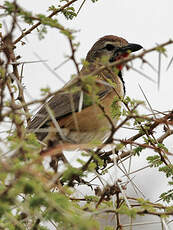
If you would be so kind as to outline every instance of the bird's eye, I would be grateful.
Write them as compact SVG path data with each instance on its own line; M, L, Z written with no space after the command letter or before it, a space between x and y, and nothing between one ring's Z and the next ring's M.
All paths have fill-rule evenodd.
M110 44L108 44L104 47L109 51L111 51L115 48L114 45Z

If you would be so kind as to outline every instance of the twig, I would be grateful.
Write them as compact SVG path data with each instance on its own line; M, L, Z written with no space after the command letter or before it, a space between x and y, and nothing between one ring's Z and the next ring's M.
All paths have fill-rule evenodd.
M29 34L40 25L41 25L41 22L38 22L29 29L22 33L22 35L17 38L13 43L14 44L18 43L19 41L27 35ZM71 1L67 3L63 6L58 9L54 10L48 17L48 18L52 18L53 16L62 11L73 3L77 1L78 0L71 0Z
M43 65L55 76L58 80L64 84L67 83L62 79L64 78L62 78L49 66L46 62L42 62ZM34 55L39 59L40 62L42 60L40 56L35 52L34 51Z
M158 55L158 91L160 87L160 83L161 71L161 52L159 52Z
M48 105L46 103L45 107L46 105L46 109L51 119L57 130L59 134L62 139L62 140L66 141L66 138L63 133L62 130L59 125L54 116L52 111Z
M142 76L143 76L147 79L154 83L155 83L157 82L150 77L141 71L133 67L128 65L129 68L138 73Z
M143 95L148 104L151 111L155 119L156 119L156 116L149 101L146 96L141 86L139 85L141 84L138 84Z
M78 15L81 9L86 1L87 0L84 0L80 6L77 12L77 16Z
M129 209L131 209L131 206L128 200L124 191L121 186L121 185L117 180L117 184L123 196L127 206L128 206Z
M72 40L70 36L66 37L68 38L70 45L71 50L71 54L70 58L73 62L76 68L78 76L80 76L79 65L76 60L75 56L76 48L75 49L72 41Z
M173 55L169 63L168 64L168 65L166 69L167 71L171 65L173 61Z

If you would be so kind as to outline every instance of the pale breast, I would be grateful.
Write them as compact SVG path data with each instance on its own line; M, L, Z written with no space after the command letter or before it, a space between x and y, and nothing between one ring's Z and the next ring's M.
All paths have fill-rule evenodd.
M86 143L94 141L101 141L101 142L110 135L110 133L111 125L109 120L110 118L115 127L117 123L117 120L112 118L111 109L112 102L113 102L115 97L117 97L122 98L124 94L122 81L117 77L115 81L116 86L110 90L110 92L103 97L100 101L101 106L104 108L104 112L96 103L91 106L85 108L81 111L80 112L76 112L58 120L58 124L59 124L64 135L66 137L70 140L75 143ZM51 136L54 138L53 139L59 134L55 132L54 135L52 132ZM121 105L121 102L118 102L119 105ZM108 115L109 119L107 117Z
M109 136L110 132L111 125L109 119L108 120L107 115L111 120L113 123L115 127L117 123L117 120L112 118L111 110L111 106L115 96L122 97L123 95L123 89L122 82L118 80L117 86L114 91L114 89L100 101L100 102L104 109L104 111L97 105L95 104L84 109L80 112L74 113L73 116L70 115L64 118L59 121L59 125L63 128L67 135L67 137L75 142L80 143L86 143L99 140L102 141L107 137ZM118 102L119 105L121 105L121 102Z

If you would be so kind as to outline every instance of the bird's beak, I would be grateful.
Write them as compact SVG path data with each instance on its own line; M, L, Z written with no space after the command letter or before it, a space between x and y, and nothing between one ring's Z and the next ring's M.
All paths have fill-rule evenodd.
M142 46L137 44L130 43L126 46L117 48L114 53L112 57L109 60L109 62L113 62L118 60L120 59L128 56L130 52L134 52L139 50L143 48Z
M141 45L137 44L130 43L126 46L121 48L121 52L123 53L124 52L128 52L129 51L134 52L139 50L143 48Z

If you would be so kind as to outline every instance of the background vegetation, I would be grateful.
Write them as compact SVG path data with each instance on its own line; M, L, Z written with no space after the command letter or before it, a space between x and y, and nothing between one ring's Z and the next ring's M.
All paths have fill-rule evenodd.
M0 229L30 229L34 230L41 229L110 229L135 229L135 218L146 215L157 216L163 229L168 229L172 221L173 209L172 203L173 197L173 177L172 152L165 143L168 138L172 137L173 114L172 108L168 111L155 111L150 104L141 86L141 91L144 96L146 109L143 102L132 99L127 96L123 101L123 108L121 112L113 105L113 116L120 116L120 122L117 128L112 127L111 137L104 144L98 143L91 143L99 148L94 151L83 151L82 146L76 145L73 149L81 149L73 154L77 155L76 165L71 165L62 150L67 144L56 146L56 149L42 150L41 145L33 133L28 133L26 127L33 114L30 114L30 106L42 104L55 93L48 86L41 89L42 98L27 101L26 92L23 82L25 78L24 67L28 63L22 61L18 49L27 46L27 36L36 31L39 39L44 39L49 31L53 29L64 35L64 39L69 42L69 55L62 61L62 65L68 61L72 61L75 67L74 72L78 74L81 64L76 58L76 51L79 45L76 38L76 31L66 26L66 20L72 20L77 17L80 11L85 9L85 0L76 7L77 0L70 1L60 1L55 5L50 6L46 14L35 14L19 5L17 1L3 1L0 6L1 22L0 45L0 111L1 133L0 182ZM136 70L132 62L138 58L144 69L137 72L152 81L157 81L158 89L160 85L161 60L167 54L173 40L169 39L161 44L157 44L149 49L124 60L127 70ZM152 202L143 198L142 193L133 181L133 174L143 172L151 167L155 167L159 172L164 174L165 181L170 187L160 194L156 202ZM140 159L144 153L147 157L147 166L134 171L130 170L131 161L136 156ZM157 72L157 79L150 78L143 70L149 67ZM152 65L148 58L149 53L155 53L158 63L157 68ZM117 132L125 128L132 131L128 133L128 138L118 138ZM171 69L173 58L168 55L166 68ZM132 186L138 195L129 195L127 186ZM116 174L119 169L125 177L117 178ZM113 150L107 147L105 151L101 150L108 144L112 146ZM122 220L125 214L128 223L124 224ZM66 17L64 23L60 22L59 17ZM110 182L106 182L105 175L110 178ZM83 188L87 193L79 193ZM38 62L46 63L43 59ZM46 163L48 158L51 164ZM149 186L146 181L145 187Z

